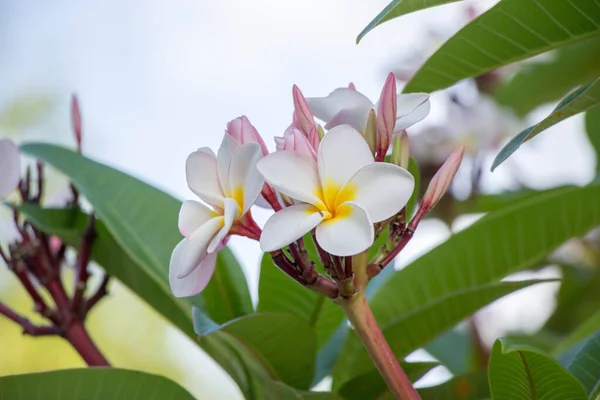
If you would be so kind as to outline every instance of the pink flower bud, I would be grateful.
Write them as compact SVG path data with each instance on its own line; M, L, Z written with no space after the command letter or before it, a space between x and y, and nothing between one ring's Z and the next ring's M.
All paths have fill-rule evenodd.
M315 150L303 132L295 128L290 128L284 132L284 137L275 137L276 147L277 151L291 151L306 157L310 157L316 160L316 152ZM316 135L316 129L314 128Z
M430 211L440 200L444 195L450 186L454 177L460 166L465 148L464 146L460 146L455 149L433 177L423 197L420 208L423 208L423 213Z
M355 91L356 91L356 88L353 82L350 82L348 86L348 89Z
M240 144L255 142L259 144L262 150L263 155L267 155L269 152L264 141L254 126L250 122L246 116L241 116L229 122L227 125L226 133L230 136L237 142Z
M395 75L391 72L388 76L381 93L378 105L377 116L377 124L378 144L377 151L379 156L384 157L390 145L392 135L396 123L397 105L396 82Z
M74 133L76 141L78 151L81 152L82 146L82 120L77 96L73 94L71 102L71 114L72 126Z
M295 114L300 128L305 135L309 136L311 129L316 126L313 116L307 101L298 87L295 84L293 87L293 98Z

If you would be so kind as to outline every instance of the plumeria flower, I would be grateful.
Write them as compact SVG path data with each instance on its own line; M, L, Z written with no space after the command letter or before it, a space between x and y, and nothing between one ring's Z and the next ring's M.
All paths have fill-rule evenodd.
M6 139L0 139L0 199L4 198L18 186L20 179L20 159L18 147L10 140Z
M207 205L191 200L184 202L180 210L178 226L181 232L185 237L175 248L171 256L169 277L171 289L176 297L192 296L202 291L210 281L215 268L217 252L221 249L227 236L244 229L245 217L262 190L264 181L256 168L256 163L263 155L261 147L258 143L247 143L240 145L231 136L226 134L216 157L210 148L202 148L189 155L186 164L186 175L189 188Z
M299 129L293 128L289 128L284 133L284 137L275 137L276 149L278 151L291 151L304 156L312 158L316 161L316 149L311 144L306 136Z
M300 202L274 214L266 223L260 241L262 250L267 252L276 250L290 244L315 228L317 241L323 249L333 255L346 256L361 253L372 245L374 238L373 223L385 220L399 212L406 204L414 190L414 178L408 171L393 164L376 162L368 145L360 133L348 124L332 128L324 137L318 147L316 160L288 151L275 152L258 161L257 168L267 182L282 193Z
M242 144L255 142L260 145L263 155L267 155L269 152L264 141L256 128L252 125L247 117L243 115L231 121L227 125L226 134L230 136L241 146Z

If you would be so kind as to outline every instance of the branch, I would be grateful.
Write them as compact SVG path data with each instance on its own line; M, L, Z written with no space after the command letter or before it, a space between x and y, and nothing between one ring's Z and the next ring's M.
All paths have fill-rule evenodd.
M81 247L78 254L75 266L75 270L77 274L75 282L75 287L73 297L71 301L71 310L77 312L82 309L83 303L83 296L86 289L88 280L90 275L88 269L88 265L91 258L92 247L95 237L95 219L92 213L86 227L82 240Z
M17 324L23 328L23 334L27 334L33 336L41 336L56 335L60 334L60 330L55 326L38 326L33 324L26 318L18 314L7 306L0 302L0 313Z
M88 299L85 303L85 307L84 311L86 314L104 297L109 294L108 289L107 291L107 286L109 282L110 276L105 273L102 281L95 293L90 297Z

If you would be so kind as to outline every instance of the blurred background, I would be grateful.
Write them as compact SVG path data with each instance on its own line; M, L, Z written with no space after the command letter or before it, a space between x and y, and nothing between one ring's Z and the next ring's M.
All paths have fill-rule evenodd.
M464 1L423 11L382 25L355 45L356 34L387 4L387 0L330 0L322 1L232 0L212 2L194 0L64 1L6 1L0 5L0 136L20 142L37 140L74 147L69 118L70 95L76 92L82 108L84 129L83 152L88 156L135 175L182 199L193 198L185 183L184 165L187 154L202 146L218 147L227 121L245 113L274 150L273 135L281 135L290 122L292 111L291 86L297 83L307 97L325 96L334 89L353 82L359 91L376 100L388 72L396 72L400 86L438 45L495 1ZM474 189L489 194L524 186L540 189L567 184L583 185L593 179L596 160L584 134L582 117L573 117L527 144L492 174L488 169L502 142L547 114L553 105L543 106L518 117L480 94L475 82L465 82L433 96L431 116L409 130L415 157L424 165L436 165L458 143L466 144L469 154L453 188L456 198L467 198ZM116 281L111 282L111 295L97 307L88 320L92 335L113 365L157 373L175 379L201 399L242 398L232 380L201 350ZM0 317L0 375L84 366L78 355L62 339L23 337L18 326ZM551 311L557 284L544 284L519 292L484 309L477 315L483 340L488 343L506 331L536 331ZM397 269L451 235L451 229L440 220L423 221L415 237L397 261ZM236 237L230 243L247 274L255 296L260 252L257 244ZM31 303L9 272L0 267L0 300L31 316ZM66 190L65 181L53 174L47 200L60 202ZM6 244L12 234L10 212L2 208L0 212L0 243ZM454 232L474 221L478 215L460 216L452 225ZM528 276L559 277L559 269L550 266ZM261 224L270 216L265 210L256 210L255 217ZM445 379L439 370L421 384ZM412 357L427 358L427 354L420 352Z

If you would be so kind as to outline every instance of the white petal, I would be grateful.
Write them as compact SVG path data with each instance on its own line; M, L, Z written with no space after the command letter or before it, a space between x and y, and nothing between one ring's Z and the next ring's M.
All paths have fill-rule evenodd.
M397 116L396 125L394 129L395 132L405 129L424 119L430 113L430 108L429 95L425 93L412 93L410 94L402 94L397 96Z
M243 204L239 204L242 216L252 206L258 197L264 184L264 180L262 176L258 171L256 167L257 162L263 157L262 149L258 143L246 143L235 151L232 155L228 179L230 188L232 191L231 195L235 194L238 189L243 193L243 199L239 199L235 197L237 201L243 200Z
M373 107L373 103L365 96L359 92L348 88L337 88L325 98L306 98L312 113L315 116L323 121L328 122L337 114L344 109L354 108L361 109L368 115L369 110Z
M209 244L217 233L223 227L224 221L224 217L219 216L211 219L201 226L188 237L184 241L183 248L176 267L178 272L176 277L182 278L190 274L198 263L199 263L206 257Z
M20 179L20 162L19 151L16 145L11 140L3 139L0 142L0 199L6 196L18 186Z
M180 232L186 237L190 235L202 225L215 216L215 212L199 202L188 200L183 203L179 213L178 224Z
M199 198L208 203L216 206L222 208L224 197L222 189L219 180L217 168L217 161L213 152L208 148L201 148L188 156L186 163L186 175L188 186Z
M329 130L336 126L346 124L351 126L360 132L365 132L370 109L366 110L361 107L357 108L350 108L342 110L338 113L325 125L325 129Z
M374 231L372 223L367 213L357 205L350 202L347 202L340 205L336 211L339 216L335 218L325 221L317 226L316 231L316 237L319 244L324 250L331 254L339 256L348 256L358 254L369 248L374 243Z
M224 204L224 216L223 225L217 234L213 238L210 243L207 249L207 253L211 253L215 251L225 238L229 232L232 226L234 221L239 215L240 210L238 205L236 201L230 198L226 198Z
M378 162L365 166L353 177L349 181L346 186L351 191L356 191L351 201L357 204L367 212L372 222L380 222L392 216L401 210L407 203L414 190L414 177L406 170L398 166L391 164Z
M360 133L348 125L340 125L330 130L324 137L320 144L317 157L318 163L319 175L323 186L326 186L326 182L334 183L341 186L345 183L364 166L374 162L374 159L368 144Z
M185 240L179 243L175 248L171 257L169 272L169 280L171 289L175 297L186 297L193 296L201 292L208 284L215 270L217 253L208 254L193 270L190 274L183 278L178 278L178 267L180 264L179 260L183 251L184 243Z
M313 206L308 204L300 204L285 208L271 216L265 225L260 240L261 251L268 252L283 248L308 233L324 219L319 210Z
M321 187L317 168L317 164L313 159L299 155L293 152L284 151L269 154L260 160L257 165L258 170L269 184L275 189L295 199L315 205L323 205L320 197Z
M224 192L228 192L230 189L228 186L228 182L229 170L232 156L235 150L236 150L242 145L229 135L230 134L225 133L217 154L218 171L218 175L221 183L222 188Z

